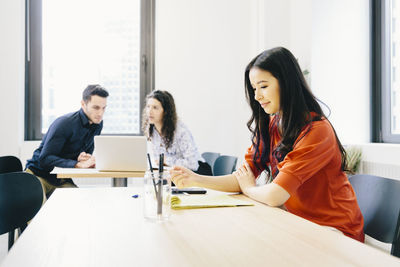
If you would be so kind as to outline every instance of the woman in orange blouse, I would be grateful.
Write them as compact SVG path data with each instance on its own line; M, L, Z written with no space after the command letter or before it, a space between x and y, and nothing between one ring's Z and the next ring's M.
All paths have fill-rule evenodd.
M363 224L363 218L358 205L355 194L344 172L346 165L345 151L340 142L332 126L324 114L316 98L310 91L295 57L286 48L278 47L263 52L251 61L245 69L245 83L247 99L252 110L252 116L247 125L252 134L252 145L245 156L246 161L238 170L231 175L212 177L198 175L182 167L175 166L172 172L172 178L177 187L200 186L222 191L241 192L253 199L275 207L283 205L289 212L321 225L336 229L348 236L362 242L364 241ZM256 178L264 169L273 181L261 186L256 186Z

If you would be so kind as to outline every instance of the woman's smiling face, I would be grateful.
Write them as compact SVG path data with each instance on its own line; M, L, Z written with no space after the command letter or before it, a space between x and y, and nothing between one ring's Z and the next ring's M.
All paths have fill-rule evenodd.
M254 67L250 69L249 75L249 79L254 90L255 98L256 101L259 102L262 107L267 114L273 114L279 112L280 108L280 89L279 82L270 72Z

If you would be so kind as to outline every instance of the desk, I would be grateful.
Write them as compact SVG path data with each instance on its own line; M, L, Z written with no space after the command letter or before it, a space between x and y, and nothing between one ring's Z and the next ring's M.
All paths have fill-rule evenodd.
M135 266L342 266L400 266L400 259L394 257L335 232L300 218L277 208L273 208L257 203L253 206L245 207L178 210L172 212L170 220L164 223L156 223L144 220L142 213L142 199L130 197L142 191L137 188L93 188L57 189L14 245L0 267L27 266L33 267L80 266L106 267ZM242 194L234 197L246 199Z
M107 178L112 177L112 186L117 187L127 187L127 177L139 177L143 178L145 173L144 171L129 171L125 172L117 171L101 171L92 168L88 169L74 168L61 168L55 167L51 173L57 175L57 178Z

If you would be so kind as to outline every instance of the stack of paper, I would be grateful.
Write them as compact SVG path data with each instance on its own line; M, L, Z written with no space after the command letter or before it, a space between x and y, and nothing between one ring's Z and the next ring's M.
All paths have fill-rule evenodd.
M248 206L253 206L254 204L250 202L243 200L238 199L231 197L228 195L185 195L183 196L172 196L171 201L171 205L172 209L191 209L202 208L223 207L227 207Z

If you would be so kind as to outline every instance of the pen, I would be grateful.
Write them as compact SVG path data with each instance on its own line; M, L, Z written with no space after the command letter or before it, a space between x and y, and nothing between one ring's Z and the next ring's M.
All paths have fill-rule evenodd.
M163 177L163 171L164 157L164 153L160 154L159 163L159 173L158 190L158 196L157 200L158 200L157 210L157 214L161 215L162 213L162 195Z
M137 194L131 196L134 198L138 198L140 196Z
M151 161L150 155L148 152L147 155L148 160L151 173L153 184L156 196L158 196L157 190L155 182L153 169Z
M162 177L163 171L164 159L164 155L162 152L160 155L159 168L159 172Z

